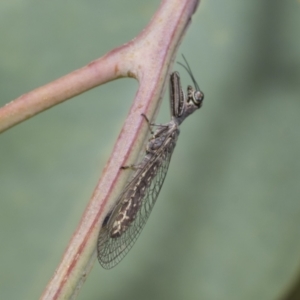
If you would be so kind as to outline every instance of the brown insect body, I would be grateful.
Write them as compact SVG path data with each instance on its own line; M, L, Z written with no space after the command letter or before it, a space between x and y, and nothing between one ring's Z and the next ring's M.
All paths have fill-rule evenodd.
M174 149L176 144L177 138L179 134L179 126L174 122L174 126L170 126L156 131L150 139L146 151L146 155L142 162L136 167L140 170L134 176L136 179L136 183L130 182L130 187L123 197L123 200L118 210L114 211L115 217L112 225L111 238L116 238L121 236L127 229L135 218L141 206L142 202L141 200L144 198L146 189L148 189L152 181L164 160L165 160L167 155L170 155L167 149ZM153 159L157 155L157 159L153 160ZM152 160L152 164L147 163ZM161 153L161 151L165 152L167 153Z
M157 126L157 128L150 138L147 145L145 155L142 161L134 167L136 171L131 180L126 186L120 196L115 207L112 211L105 219L99 234L97 246L98 256L98 260L103 267L109 269L119 263L132 247L145 224L151 212L163 184L169 165L169 163L179 135L179 126L186 117L201 107L204 95L200 90L187 63L187 67L183 65L190 75L197 90L188 85L187 96L185 99L181 86L179 74L175 72L170 75L170 103L172 119L169 123L162 125L157 125L149 123L149 127ZM148 119L144 116L148 123Z

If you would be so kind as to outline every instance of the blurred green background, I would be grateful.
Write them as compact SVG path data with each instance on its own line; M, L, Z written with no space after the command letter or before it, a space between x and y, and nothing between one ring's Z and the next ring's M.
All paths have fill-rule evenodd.
M192 67L194 74L205 94L204 106L184 123L165 183L154 210L139 240L124 260L113 270L105 271L96 263L77 299L100 299L199 299L207 300L300 299L286 296L298 283L300 271L300 39L300 1L271 1L203 0L177 54L184 53ZM0 136L0 299L37 299L52 275L91 195L120 130L138 86L137 82L131 79L122 79L102 86L51 109L15 127ZM0 34L1 40L0 71L0 104L3 105L18 96L80 67L133 38L146 26L161 1L117 0L103 1L42 1L2 0L0 4ZM169 121L167 94L156 122L163 123ZM191 80L177 64L185 87Z

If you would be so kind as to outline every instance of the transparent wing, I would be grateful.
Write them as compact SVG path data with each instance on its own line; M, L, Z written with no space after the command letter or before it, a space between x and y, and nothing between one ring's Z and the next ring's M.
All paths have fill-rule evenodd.
M117 206L121 203L126 194L126 191L136 185L139 180L139 174L146 170L150 172L157 167L155 176L149 182L146 186L141 201L141 205L134 219L127 230L119 237L111 237L111 223L109 218L115 214L113 213L109 216L107 222L105 222L99 233L97 248L98 252L98 259L103 268L110 269L120 262L129 251L137 239L147 220L150 214L158 196L164 181L169 165L170 160L173 152L178 134L173 132L173 138L170 138L170 142L161 148L157 155L153 155L153 156L136 176L132 180L127 186L117 202Z

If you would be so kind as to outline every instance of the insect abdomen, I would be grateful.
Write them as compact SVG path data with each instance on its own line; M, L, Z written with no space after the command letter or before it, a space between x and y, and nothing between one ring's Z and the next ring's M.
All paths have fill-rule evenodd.
M120 237L129 227L135 219L138 212L141 206L145 195L145 191L147 190L151 183L153 178L156 174L160 163L157 161L147 170L141 174L136 183L132 188L128 190L124 200L121 206L113 224L110 236L114 238Z

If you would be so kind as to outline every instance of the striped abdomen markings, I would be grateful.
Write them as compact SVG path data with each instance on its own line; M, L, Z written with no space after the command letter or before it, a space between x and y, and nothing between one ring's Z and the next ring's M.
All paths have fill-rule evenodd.
M120 237L128 228L135 219L136 215L140 208L146 192L150 185L153 179L156 175L158 168L159 170L160 161L158 160L153 163L150 167L145 170L142 170L136 180L129 189L124 196L124 199L113 224L110 236L114 238Z

